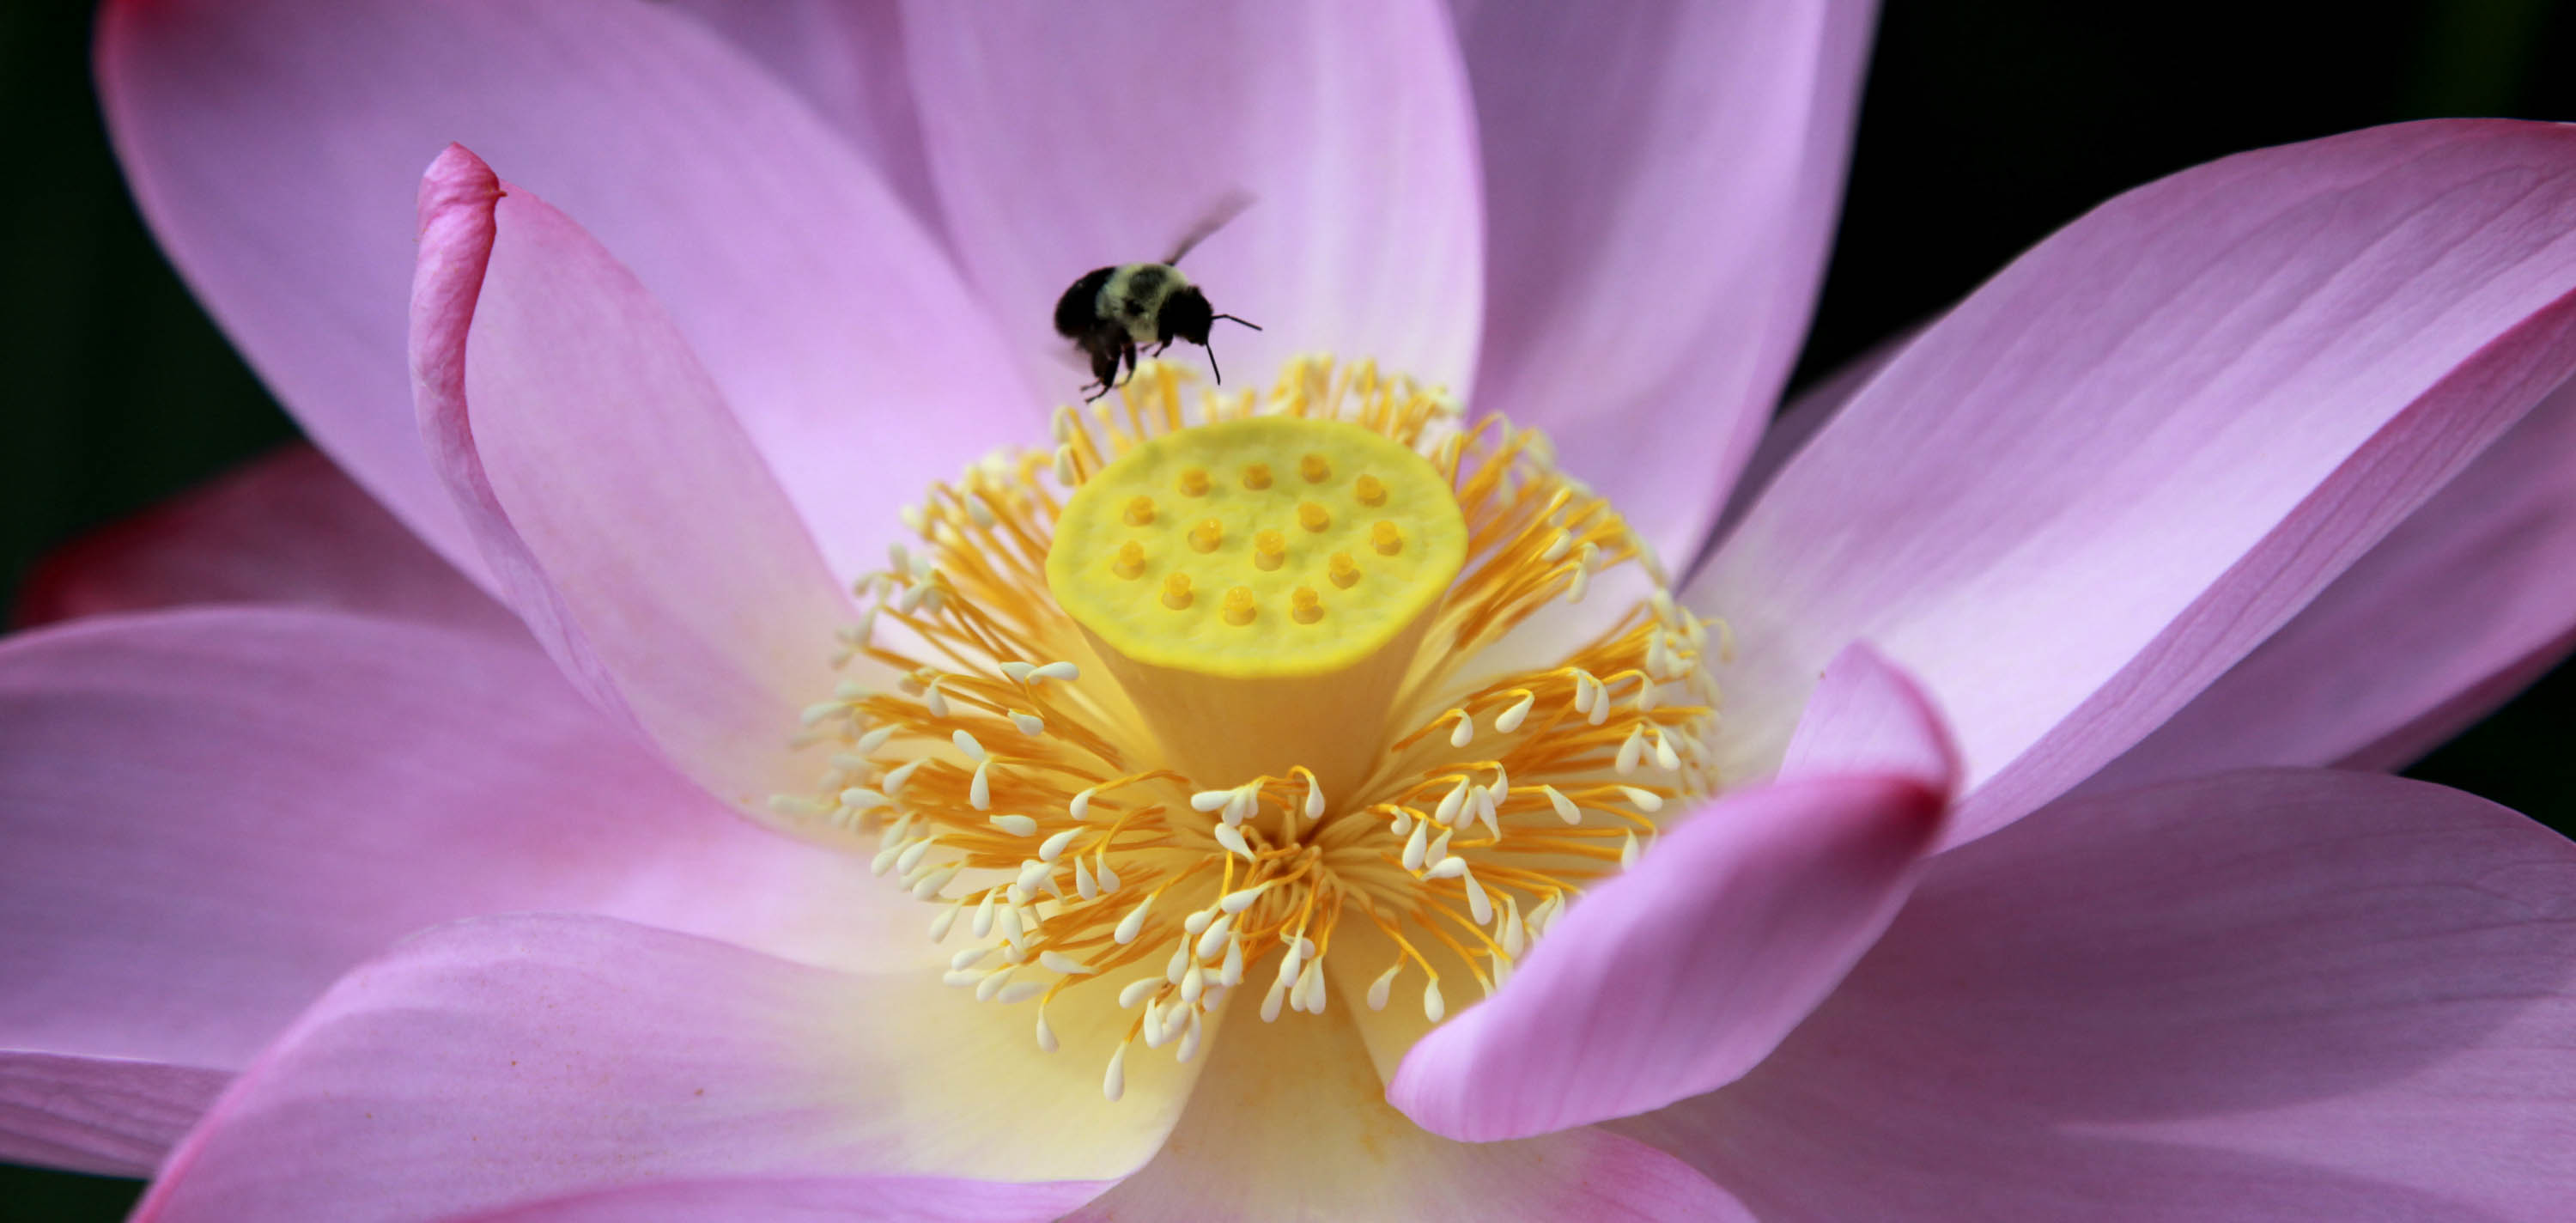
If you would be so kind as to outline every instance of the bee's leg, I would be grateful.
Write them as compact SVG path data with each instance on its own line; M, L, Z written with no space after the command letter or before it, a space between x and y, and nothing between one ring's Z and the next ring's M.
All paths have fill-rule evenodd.
M1173 341L1167 338L1163 340L1146 355L1153 357L1159 357L1170 345Z
M1138 359L1137 346L1132 342L1123 342L1118 353L1125 363L1128 381L1132 381Z
M1119 352L1115 349L1104 346L1092 351L1090 363L1095 377L1094 382L1082 389L1091 392L1084 397L1086 402L1094 401L1105 395L1114 387L1119 371Z

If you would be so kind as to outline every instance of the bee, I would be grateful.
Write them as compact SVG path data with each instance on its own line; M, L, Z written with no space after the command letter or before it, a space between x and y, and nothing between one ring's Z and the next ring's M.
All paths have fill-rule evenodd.
M1095 383L1085 385L1087 403L1104 395L1117 384L1122 369L1132 376L1140 345L1154 345L1148 355L1159 355L1176 339L1206 347L1217 383L1223 382L1208 338L1214 320L1231 320L1258 332L1261 328L1237 316L1215 312L1203 292L1176 268L1192 248L1238 214L1249 199L1237 196L1211 212L1162 262L1139 262L1095 269L1075 281L1061 296L1054 310L1054 328L1088 356Z

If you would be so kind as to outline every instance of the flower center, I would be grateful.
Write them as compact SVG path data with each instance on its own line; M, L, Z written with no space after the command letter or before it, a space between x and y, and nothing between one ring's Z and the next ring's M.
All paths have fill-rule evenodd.
M1666 804L1706 794L1717 693L1702 660L1708 627L1672 601L1663 574L1610 505L1555 469L1543 438L1492 419L1465 428L1455 401L1362 366L1296 361L1268 395L1207 395L1185 412L1181 371L1148 362L1111 403L1058 411L1055 449L994 456L906 517L926 546L858 584L869 610L841 643L885 682L851 682L805 712L806 737L836 749L817 792L774 799L775 811L822 835L876 836L875 869L939 908L931 937L955 945L947 980L993 1002L1037 1001L1037 1040L1054 1049L1044 1006L1070 988L1110 989L1137 1015L1110 1057L1105 1089L1116 1098L1131 1045L1197 1050L1206 1017L1257 968L1269 975L1259 1013L1326 1010L1329 970L1378 1010L1402 976L1420 973L1424 1014L1437 1023L1462 976L1489 992L1583 886L1632 862ZM1569 608L1617 584L1627 600Z

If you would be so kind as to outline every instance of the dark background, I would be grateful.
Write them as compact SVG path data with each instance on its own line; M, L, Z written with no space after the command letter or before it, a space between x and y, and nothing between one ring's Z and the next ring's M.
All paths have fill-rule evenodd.
M2070 4L2065 0L1893 1L1884 16L1862 115L1846 209L1801 382L1955 300L2019 251L2097 202L2128 187L2227 153L2401 119L2462 115L2576 119L2576 4L2537 0L2300 4L2182 0L2147 6ZM37 557L83 531L149 505L294 436L294 428L187 295L135 215L108 151L87 78L88 5L67 0L0 3L0 113L11 136L11 180L0 209L0 608ZM2410 772L2492 798L2576 833L2576 667L2562 667L2492 718ZM140 1184L0 1166L0 1220L119 1218Z

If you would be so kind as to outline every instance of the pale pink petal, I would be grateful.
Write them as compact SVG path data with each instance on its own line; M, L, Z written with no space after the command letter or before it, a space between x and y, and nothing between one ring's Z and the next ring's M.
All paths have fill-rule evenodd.
M2576 1180L2576 847L2542 826L2463 793L2365 773L2243 772L2056 806L1993 839L1942 857L1883 941L1809 1021L1743 1082L1621 1126L1694 1162L1769 1220L2564 1219Z
M1488 213L1486 323L1474 405L1547 430L1572 473L1616 494L1621 509L1670 560L1690 560L1764 427L1802 342L1833 232L1875 5L1862 0L1730 5L1669 1L1607 6L1486 4L1461 14L1459 26L1479 121Z
M1161 1058L1133 1062L1124 1100L1103 1100L1099 1059L1040 1053L1029 1036L1029 1008L985 1004L914 969L867 976L806 967L718 942L590 916L528 915L457 922L413 939L344 978L239 1079L171 1158L137 1215L138 1220L403 1220L486 1213L671 1180L896 1176L1093 1184L1064 1187L1076 1201L1147 1161L1178 1114L1191 1077ZM1107 1049L1123 1016L1111 1001L1062 1031L1071 1047Z
M2249 765L2329 765L2396 769L2470 724L2562 657L2576 641L2576 383L2544 402L2343 574L2288 623L2149 737L2086 784L2101 790Z
M515 618L414 536L310 446L293 445L132 518L90 533L45 558L29 575L15 616L21 626L110 613L208 602L300 605L524 636Z
M936 232L943 222L932 185L902 39L902 15L899 0L767 0L753 5L727 0L675 0L676 6L707 24L807 102L833 129L850 142L926 228Z
M1433 1133L1468 1141L1529 1136L1653 1109L1732 1081L1760 1060L1829 992L1893 917L1938 829L1956 767L1941 728L1912 682L1861 648L1839 660L1818 689L1812 728L1802 727L1797 776L1723 795L1658 840L1637 865L1580 900L1522 960L1502 990L1434 1029L1411 1048L1388 1087L1388 1100Z
M1722 544L1725 537L1759 499L1774 478L1834 416L1924 329L1918 324L1881 341L1790 398L1762 434L1727 496L1727 502L1700 558ZM1697 563L1683 568L1683 572L1696 572Z
M1244 1005L1217 1032L1210 1064L1173 1134L1154 1160L1072 1218L1079 1223L1200 1223L1205 1220L1372 1219L1435 1223L1552 1223L1557 1220L1683 1221L1748 1219L1738 1206L1707 1179L1645 1144L1586 1128L1509 1142L1462 1145L1427 1133L1389 1106L1346 1006L1318 1016L1292 1014L1265 1025Z
M803 512L831 530L832 559L848 576L898 531L893 513L925 480L1043 427L1044 414L999 359L994 334L936 244L850 143L753 61L687 16L652 3L467 1L422 5L393 0L121 0L103 14L98 50L102 96L123 163L143 211L202 301L321 446L453 562L479 572L479 552L423 456L404 380L402 303L414 264L414 194L422 167L450 142L470 143L585 220L663 302Z
M666 1180L497 1210L445 1223L705 1223L708 1219L735 1223L995 1223L1017 1220L1039 1223L1060 1218L1098 1192L1098 1184L1087 1182L1025 1183L906 1177L811 1177Z
M2062 791L2135 743L2295 612L2576 367L2576 128L2470 120L2396 126L2232 157L2129 193L2089 214L2018 261L1910 344L1791 461L1690 587L1691 602L1734 626L1739 657L1718 674L1729 695L1724 767L1739 780L1771 771L1822 661L1864 636L1923 679L1955 723L1970 776L1952 839L1980 836Z
M522 188L504 188L471 152L451 147L421 184L422 260L413 302L415 382L424 431L509 600L575 682L603 706L629 717L703 787L747 810L763 809L771 794L805 790L814 768L790 751L797 710L831 692L833 632L856 616L751 442L653 297L578 225Z
M1481 213L1471 101L1446 14L1429 0L1356 5L1145 3L1114 6L912 4L902 18L934 178L959 255L1030 377L1054 400L1068 400L1086 378L1050 322L1059 295L1095 267L1164 258L1193 226L1230 197L1248 196L1251 206L1181 263L1218 310L1251 319L1261 333L1219 323L1211 339L1232 386L1267 386L1289 355L1322 350L1467 392L1481 310ZM1167 357L1197 366L1205 354L1177 349Z
M202 1115L232 1077L228 1071L170 1065L149 1061L0 1050L0 1160L105 1175L136 1177L149 1175L162 1157Z
M0 974L0 1049L237 1070L342 971L409 932L463 915L532 908L597 911L734 939L800 958L842 963L884 963L876 945L919 946L919 907L867 876L864 863L742 824L598 718L533 648L422 626L294 609L190 609L86 621L11 638L0 656Z

